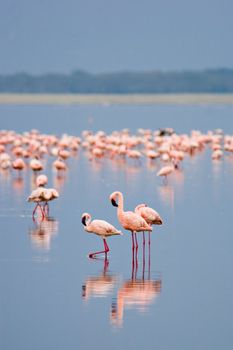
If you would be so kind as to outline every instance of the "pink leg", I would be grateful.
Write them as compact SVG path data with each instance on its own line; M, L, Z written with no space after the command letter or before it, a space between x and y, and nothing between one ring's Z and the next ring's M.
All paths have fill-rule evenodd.
M131 233L132 237L131 235L132 239L132 271L131 278L133 281L134 277L134 271L135 267L134 252L135 248L134 241L134 234L133 232Z
M32 216L34 220L34 218L35 214L38 207L40 208L42 216L42 219L44 219L44 213L42 208L40 204L41 203L37 203L36 207L34 208Z
M143 246L145 246L145 234L143 230Z
M105 250L105 260L107 258L107 254L109 251L110 250L107 244L106 239L103 239Z
M109 262L107 258L105 258L104 263L104 271L103 269L104 276L106 274L109 264Z
M136 247L136 251L138 249L138 245L136 233L134 233L135 237Z
M150 240L150 231L149 233L149 238L148 253L148 257L149 255L148 260L148 279L150 279L150 272L151 260L150 251L151 253L150 247L151 249Z
M45 216L42 206L38 203L39 206L41 211L42 216L42 220L43 220Z
M142 278L144 281L145 273L145 242L143 245L143 269ZM142 238L146 239L144 237ZM143 234L144 235L144 231Z
M34 218L35 213L39 204L40 203L37 203L33 211L32 217Z
M107 254L109 250L109 248L105 239L103 239L104 245L105 250L97 252L91 253L89 254L89 258L94 258L94 256L100 254L105 253L105 259L107 256Z
M137 257L138 252L138 248L137 235L138 234L134 233L136 244L135 257L136 261L136 265L135 278L136 278L138 266L138 255Z
M49 205L47 201L44 205L44 210L43 208L45 216L47 216L48 218L49 214Z
M131 236L132 234L132 249L133 251L135 247L134 240L134 233L132 231Z
M168 179L166 174L163 179L163 184L166 185L168 184Z

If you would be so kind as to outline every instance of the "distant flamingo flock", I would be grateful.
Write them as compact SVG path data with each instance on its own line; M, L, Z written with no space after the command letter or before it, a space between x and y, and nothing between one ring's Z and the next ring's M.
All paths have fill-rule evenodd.
M58 178L62 178L69 168L70 159L74 158L81 150L90 162L97 163L105 161L114 162L122 167L139 166L156 163L160 169L154 175L163 177L163 183L167 183L168 177L178 170L182 169L182 161L188 156L194 156L207 147L213 161L219 161L227 154L233 154L233 136L224 134L221 129L203 133L195 129L189 134L178 134L171 127L158 130L138 129L137 133L133 134L127 129L117 131L107 134L103 131L94 132L89 130L84 130L80 136L73 136L65 134L59 137L52 134L44 134L35 129L21 134L12 131L0 130L0 172L14 171L19 179L24 171L31 171L34 178L34 187L27 200L36 204L32 214L33 218L40 216L42 221L49 216L49 202L59 197L58 190L46 187L48 180L47 176L40 172L46 172L46 161L50 158L53 169L56 173ZM149 232L149 245L152 225L161 225L163 221L158 212L144 204L138 204L134 211L124 211L124 201L123 194L119 191L115 191L110 196L110 200L113 206L117 207L117 214L118 220L123 229L131 233L132 249L138 249L137 232L143 232L143 244L145 244L145 231ZM84 211L81 220L85 230L102 237L105 250L89 254L90 259L99 254L105 254L106 258L109 249L106 239L113 235L122 235L121 231L117 229L105 220L91 220L91 215Z

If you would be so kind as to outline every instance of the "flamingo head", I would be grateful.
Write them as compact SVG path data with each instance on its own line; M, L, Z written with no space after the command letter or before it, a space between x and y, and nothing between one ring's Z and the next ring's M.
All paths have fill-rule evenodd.
M90 223L91 219L91 218L90 214L86 213L85 213L83 214L82 215L82 220L81 221L84 226L86 226Z
M115 191L117 192L113 192L110 196L110 200L113 206L118 207L118 205L116 197L117 197L119 192Z

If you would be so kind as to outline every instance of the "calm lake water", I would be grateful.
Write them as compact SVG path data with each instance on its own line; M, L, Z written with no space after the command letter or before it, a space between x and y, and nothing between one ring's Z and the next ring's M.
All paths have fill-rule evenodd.
M34 205L25 201L32 188L32 173L27 169L19 181L14 172L0 172L0 214L1 230L0 259L1 277L0 300L0 348L4 350L21 350L109 349L207 350L232 350L233 346L233 276L233 234L231 225L233 189L233 155L226 154L222 160L213 163L209 147L202 152L185 158L182 169L175 172L165 186L156 175L159 163L149 164L144 159L140 165L129 161L127 167L110 160L90 161L83 150L68 160L69 169L64 178L57 178L51 167L51 159L46 160L46 173L49 177L49 185L58 189L60 193L59 199L51 203L49 220L34 223L31 216ZM45 133L80 135L83 129L110 131L128 128L134 133L139 128L149 128L153 130L163 127L173 127L177 133L189 132L193 128L204 132L221 127L226 134L233 134L233 106L221 105L186 106L170 105L141 106L137 105L119 106L60 106L0 105L0 129L11 129L20 132L36 128ZM102 258L93 260L87 257L88 253L102 248L101 239L84 231L81 219L82 212L89 212L93 218L105 219L120 229L115 210L109 200L109 195L116 190L122 191L125 198L125 209L133 210L138 203L147 203L161 214L164 224L153 230L150 252L147 243L144 252L142 246L142 236L138 235L139 245L137 269L132 263L130 235L126 232L123 237L111 237L108 241L111 250L107 262Z

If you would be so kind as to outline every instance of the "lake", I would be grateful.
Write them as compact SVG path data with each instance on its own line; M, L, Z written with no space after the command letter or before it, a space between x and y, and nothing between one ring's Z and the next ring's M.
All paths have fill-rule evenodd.
M1 277L0 302L0 347L5 350L74 349L140 349L147 348L163 350L233 349L233 328L232 324L233 304L232 250L233 236L230 224L232 212L233 185L233 155L226 152L221 160L212 162L210 146L203 150L185 157L181 169L175 171L165 184L156 174L160 167L159 161L150 163L143 159L139 164L130 160L123 164L110 159L90 161L85 151L81 149L68 160L68 170L64 176L57 176L52 169L52 157L45 158L45 172L49 178L49 187L55 187L60 193L59 198L50 204L50 216L46 221L32 220L33 204L26 201L33 187L33 174L28 168L19 179L14 171L0 171L0 211L1 233L0 257ZM186 104L156 104L100 105L96 104L58 105L5 104L0 106L0 129L14 130L19 133L36 128L43 133L61 135L65 133L80 137L83 130L103 131L107 133L125 128L136 134L138 128L155 130L165 127L172 127L178 133L189 133L192 129L206 132L220 127L225 134L233 135L233 106L225 104ZM140 203L145 203L158 211L163 219L163 225L155 227L151 235L151 245L142 246L142 235L138 234L139 247L137 260L132 261L131 236L119 226L116 211L109 199L109 195L117 189L124 194L125 210L133 210ZM125 232L123 236L108 238L110 252L107 261L101 256L97 259L88 259L88 253L102 249L102 243L99 237L86 233L81 222L81 214L87 211L94 218L106 220Z

